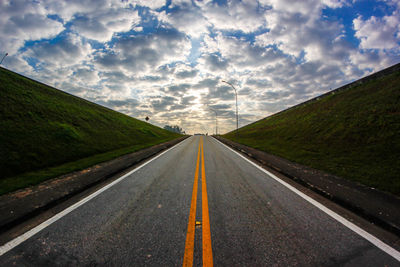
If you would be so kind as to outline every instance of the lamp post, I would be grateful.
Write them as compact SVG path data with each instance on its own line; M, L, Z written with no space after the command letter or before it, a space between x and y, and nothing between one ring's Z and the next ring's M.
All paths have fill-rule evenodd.
M8 54L9 53L5 53L5 54L2 59L1 58L0 65L1 65L4 59Z
M235 92L236 106L236 135L238 135L238 110L237 95L237 91L235 87L230 83L226 81L223 80L221 81L229 85L233 88Z
M218 130L217 126L218 128L217 119L217 114L216 110L215 110L211 108L209 109L215 112L215 117L216 115L215 119L216 117L216 130L215 131L217 136L218 134Z

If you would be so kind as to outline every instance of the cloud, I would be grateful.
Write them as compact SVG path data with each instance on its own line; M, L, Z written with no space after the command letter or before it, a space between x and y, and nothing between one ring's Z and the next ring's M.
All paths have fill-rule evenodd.
M34 71L34 69L33 67L29 65L27 61L23 59L21 55L15 55L12 54L7 56L4 59L2 65L7 67L7 68L16 70L21 73L30 73ZM3 58L4 54L1 54L1 58Z
M2 51L6 51L11 54L15 53L23 46L25 41L52 38L56 36L65 29L64 28L63 24L58 21L49 18L47 11L40 3L30 1L19 0L15 1L0 1L0 46Z
M38 43L29 48L24 54L25 56L30 57L37 59L40 63L42 65L52 66L52 68L59 67L65 67L76 64L80 63L85 60L89 59L93 50L90 45L82 40L79 36L72 34L67 34L67 35L59 39L55 42L46 41Z
M182 80L184 79L188 79L193 80L194 76L195 78L199 72L199 70L189 65L185 64L178 64L174 67L176 68L171 69L171 73L174 73L174 76L178 79Z
M105 70L109 70L117 68L128 73L134 73L138 74L147 72L161 67L165 64L174 61L185 60L186 56L190 51L190 42L184 35L174 30L161 28L154 33L147 35L124 36L116 40L112 48L104 52L98 52L95 57L95 61L100 68Z
M99 101L99 103L107 107L115 109L116 108L125 107L129 106L130 107L136 107L140 105L139 101L135 99L127 99L117 100L119 99L114 100L110 99L111 100L103 101Z
M224 86L220 86L210 89L209 88L209 93L207 94L206 99L211 100L209 99L227 100L231 100L235 98L235 96L234 92L230 86L228 86L222 85Z
M184 83L182 84L175 84L170 86L165 90L169 93L172 93L174 95L180 95L187 91L191 86L192 85Z
M210 53L212 54L204 54L200 60L200 63L204 65L204 68L208 69L210 71L222 71L227 70L228 64L229 64L227 59L223 59L222 57L215 53Z
M71 0L65 1L43 0L43 7L44 5L50 14L55 14L59 17L65 22L69 21L73 18L75 14L92 14L92 16L97 16L95 15L108 11L106 10L121 9L126 8L130 6L130 1L110 0Z
M111 40L112 36L116 33L126 32L136 27L142 18L138 15L138 11L134 11L129 9L112 9L110 10L106 10L102 13L96 12L95 14L75 16L71 28L79 34L89 39L92 39L101 42L105 42Z
M197 38L206 33L208 33L209 24L202 14L200 9L188 3L185 3L169 12L164 11L158 15L158 19L163 22L192 37Z
M74 71L73 75L79 82L83 84L96 85L99 81L99 77L97 72L88 68L78 68L78 69Z
M271 7L271 11L272 10L279 12L290 13L295 14L299 14L302 16L306 15L309 17L319 17L322 9L327 7L332 8L338 8L342 7L347 4L348 0L310 0L302 1L280 0L259 0L260 5L267 7Z
M111 39L113 32L109 30L101 23L98 20L85 17L79 17L74 20L74 23L72 29L74 30L81 35L86 37L87 38L97 40L101 42L104 42Z
M380 12L355 10L354 1L328 0L293 1L289 0L235 0L221 1L111 0L50 0L32 1L17 0L0 2L0 53L10 52L3 65L38 80L108 107L143 119L147 116L151 116L151 122L157 125L178 124L190 133L210 131L214 127L215 119L209 108L214 108L218 113L219 133L235 129L235 95L231 87L220 82L227 79L237 87L240 125L259 119L368 74L399 62L399 17L400 4L395 1L379 2Z
M367 70L367 74L373 71L379 70L392 65L396 64L400 62L400 54L395 52L393 53L387 53L382 50L375 50L371 51L368 50L364 51L358 51L350 56L350 60L354 65L352 66L348 66L351 72L345 72L351 77L356 80L356 77L360 77L359 70Z
M152 9L158 9L166 5L166 0L150 0L152 1L146 0L135 0L134 2L138 5L148 7Z
M242 39L230 36L223 36L222 34L218 34L215 38L205 38L204 42L205 44L203 51L211 54L211 58L209 55L205 55L205 60L211 63L211 70L231 68L252 70L261 66L265 66L267 64L272 64L287 57L281 51L270 47L263 47L254 42L254 44Z
M154 99L151 100L151 105L154 110L159 112L162 111L166 111L171 110L171 106L179 104L178 103L178 99L174 97L168 96L161 96L163 97L158 97Z
M276 47L285 54L298 58L304 57L307 61L316 61L320 60L341 61L349 56L349 54L353 49L347 42L343 40L343 25L336 21L329 21L325 20L318 15L310 16L306 14L295 12L291 8L279 10L270 10L267 15L270 27L270 31L256 37L256 44L265 47ZM311 6L305 5L304 11L308 10ZM321 9L322 5L317 6L317 10ZM298 2L295 6L303 2Z
M360 49L397 49L399 52L400 34L400 14L398 11L394 11L392 15L379 18L372 16L369 19L365 20L360 16L353 20L354 30L356 31L355 35L360 41Z
M178 78L181 79L192 78L196 76L198 72L198 70L194 70L188 71L189 70L186 70L178 72L174 75Z
M206 88L214 88L219 82L218 78L207 78L200 80L198 83L193 85L192 87L195 88L199 89Z
M212 104L214 105L209 105L209 107L215 110L220 111L222 110L231 109L231 105L225 104Z
M132 81L133 78L129 76L127 76L124 72L120 71L112 70L113 71L102 72L101 77L110 82L117 83L123 83L127 82Z
M212 24L215 29L229 31L241 31L247 33L253 32L261 28L266 26L266 21L263 13L266 10L258 5L257 1L226 1L225 3L221 2L212 2L210 1L204 4L198 3L201 7L204 16L210 24Z
M267 91L263 93L260 95L259 96L260 101L266 103L275 103L282 100L283 99L292 96L292 94L290 91L286 90L287 91Z
M152 83L164 80L166 79L162 76L156 75L146 75L140 78L141 81L145 81L149 83Z
M266 88L272 87L271 86L271 82L269 80L261 78L255 78L249 77L246 81L246 85L252 86L259 89Z
M193 103L193 101L197 99L195 96L186 96L181 98L181 102L179 102L183 105L188 105L192 103Z

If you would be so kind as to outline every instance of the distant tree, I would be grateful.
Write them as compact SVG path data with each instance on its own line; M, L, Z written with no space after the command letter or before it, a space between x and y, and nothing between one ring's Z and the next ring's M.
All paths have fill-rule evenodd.
M164 128L166 130L177 133L181 134L185 134L185 130L184 132L183 129L176 125L174 126L165 125Z

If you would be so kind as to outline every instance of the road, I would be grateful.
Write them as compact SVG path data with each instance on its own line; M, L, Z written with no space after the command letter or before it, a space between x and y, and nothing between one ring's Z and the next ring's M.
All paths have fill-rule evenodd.
M95 194L88 197L58 216L51 219L29 233L1 248L0 266L73 266L92 265L127 266L237 266L400 266L397 250L392 257L378 247L298 194L210 136L192 136L140 167L129 173Z

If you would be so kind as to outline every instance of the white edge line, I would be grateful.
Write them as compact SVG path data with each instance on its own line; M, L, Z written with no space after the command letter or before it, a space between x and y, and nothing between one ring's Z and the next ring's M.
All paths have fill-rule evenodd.
M278 177L256 164L228 146L219 141L218 139L214 138L215 140L253 165L257 168L265 173L275 180L283 185L322 211L342 224L362 237L374 245L394 258L400 262L400 252L388 245L371 234L362 229L338 214L328 208L305 194L300 191L294 187L280 179Z
M172 149L177 147L183 143L191 137L189 137L173 146L151 159L145 162L133 170L127 173L111 183L103 187L76 203L63 210L47 220L21 235L8 242L0 247L0 256L1 256L20 244L28 239L48 226L60 219L66 215L84 204L111 187L120 182L128 176L137 171L151 162L155 160Z

